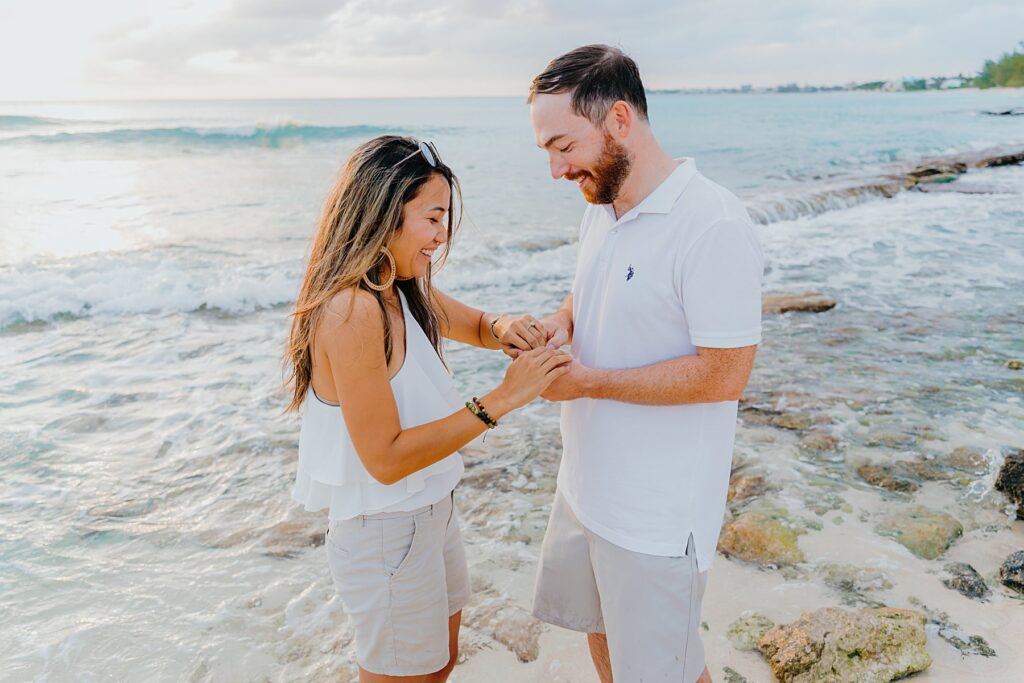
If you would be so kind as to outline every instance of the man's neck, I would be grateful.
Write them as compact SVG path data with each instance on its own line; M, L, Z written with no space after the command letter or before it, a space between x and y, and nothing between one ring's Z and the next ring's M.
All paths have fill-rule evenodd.
M650 195L680 164L663 151L656 141L652 139L635 152L631 172L623 184L618 195L612 204L616 219L620 218Z

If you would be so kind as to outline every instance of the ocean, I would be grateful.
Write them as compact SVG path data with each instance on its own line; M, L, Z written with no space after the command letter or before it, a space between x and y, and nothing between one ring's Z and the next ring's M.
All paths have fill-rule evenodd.
M437 285L467 303L494 311L550 312L568 291L574 266L576 229L585 204L573 183L551 181L545 153L535 147L525 98L0 103L0 540L0 681L288 681L350 676L354 661L351 629L331 583L322 542L326 513L307 513L291 502L299 418L283 413L282 354L293 301L321 204L349 150L375 134L398 133L431 140L462 181L466 216ZM989 680L1009 659L1022 618L1007 595L975 607L937 583L942 562L925 563L871 530L878 513L920 503L949 511L964 523L964 538L950 550L990 564L1024 545L1024 533L990 486L1005 447L1024 447L1024 373L1006 367L1024 353L1024 166L972 169L939 192L884 192L878 187L925 158L1024 149L1024 117L985 114L1024 105L1024 91L716 95L652 94L649 104L654 131L671 155L696 157L698 169L746 199L767 256L766 292L821 291L839 303L830 313L769 316L745 407L800 412L842 445L828 456L807 455L792 432L741 416L736 459L774 482L771 503L808 522L803 569L787 575L747 568L719 556L720 575L764 586L749 605L712 576L709 664L741 663L754 675L768 670L755 654L732 652L720 635L734 616L753 607L787 617L840 601L817 569L850 553L849 536L861 540L861 561L889 574L894 585L878 599L898 607L917 597L954 615L966 635L980 634L1004 659L962 655L945 638L929 638L935 665L921 680ZM529 609L529 588L558 467L558 408L538 401L511 417L487 441L466 448L467 478L457 491L475 591L514 610ZM988 468L960 489L929 481L907 499L867 486L855 473L862 462L936 456L966 446L984 455ZM508 655L507 680L576 680L541 651L542 679L533 675L485 619L464 628L466 663L452 680L470 680L474 657ZM455 381L468 397L500 383L505 363L501 354L450 346ZM844 501L824 514L810 504L825 493Z

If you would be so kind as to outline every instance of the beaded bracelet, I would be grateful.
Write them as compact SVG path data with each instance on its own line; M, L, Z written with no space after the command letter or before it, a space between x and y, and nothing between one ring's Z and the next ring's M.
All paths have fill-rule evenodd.
M497 426L497 422L493 420L485 410L477 397L473 397L472 401L466 401L466 407L486 425L489 429L493 429Z

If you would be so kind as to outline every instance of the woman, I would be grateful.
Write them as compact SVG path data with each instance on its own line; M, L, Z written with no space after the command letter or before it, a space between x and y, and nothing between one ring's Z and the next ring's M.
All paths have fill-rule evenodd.
M457 225L452 197L460 190L452 171L440 161L434 146L401 137L382 135L356 148L329 196L316 235L294 315L288 354L292 371L290 408L303 411L298 473L292 497L310 510L329 508L327 558L338 592L355 627L360 682L401 681L445 682L456 662L461 611L469 592L466 564L452 493L464 470L458 450L509 413L531 401L566 370L571 355L548 347L543 327L530 317L497 316L475 310L431 288L431 268L438 249L447 252ZM523 351L508 367L503 383L483 396L463 403L442 360L441 337L490 349L515 348Z

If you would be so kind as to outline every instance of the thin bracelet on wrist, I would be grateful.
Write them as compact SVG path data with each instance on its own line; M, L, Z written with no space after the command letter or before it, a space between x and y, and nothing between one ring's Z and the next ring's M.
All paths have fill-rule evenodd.
M499 337L496 333L494 328L495 324L506 314L500 314L490 322L489 328L493 338L496 340L500 341Z

